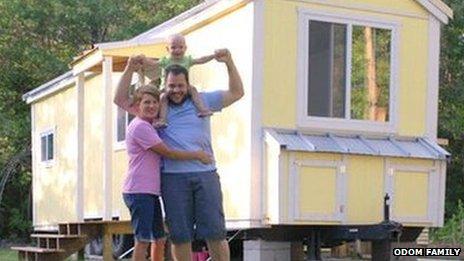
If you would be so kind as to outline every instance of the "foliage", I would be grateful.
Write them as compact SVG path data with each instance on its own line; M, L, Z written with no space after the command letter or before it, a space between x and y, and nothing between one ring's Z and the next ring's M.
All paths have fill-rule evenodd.
M29 106L20 99L22 95L68 70L68 65L72 58L81 52L89 49L96 43L128 39L145 31L200 2L200 0L128 0L124 1L110 0L83 0L79 1L69 0L0 0L0 123L0 179L7 162L30 144L30 117ZM3 200L0 204L0 237L25 236L28 231L30 215L29 206L31 171L31 166L21 159L21 164L15 168L15 173L8 183Z
M464 153L464 99L464 6L461 0L446 0L445 2L454 10L454 17L449 24L443 27L441 40L440 87L439 110L438 137L449 139L449 145L447 148L452 154L451 162L448 166L447 176L446 207L446 217L449 218L458 211L458 200L464 198L464 161L463 157Z
M463 201L459 200L454 214L445 223L444 227L433 231L431 234L431 239L435 242L457 244L464 244L464 206Z

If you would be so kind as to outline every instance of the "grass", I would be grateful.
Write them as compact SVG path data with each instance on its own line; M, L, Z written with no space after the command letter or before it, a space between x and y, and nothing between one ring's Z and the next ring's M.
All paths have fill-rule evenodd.
M0 248L0 260L5 261L16 261L18 260L17 253L16 251L11 250L8 248Z

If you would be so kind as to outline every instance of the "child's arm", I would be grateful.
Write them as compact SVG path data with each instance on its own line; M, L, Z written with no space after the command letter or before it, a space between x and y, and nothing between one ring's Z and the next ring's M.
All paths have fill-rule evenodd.
M201 150L197 151L187 151L175 150L171 149L162 142L157 144L150 148L152 151L160 155L171 159L178 160L198 160L202 162L204 164L211 164L213 161L211 155L210 155L204 151Z
M159 68L160 70L160 64L158 59L156 59L145 57L143 61L143 68L148 77L152 80L156 80L160 78L160 73Z
M213 55L209 55L193 59L192 64L192 65L203 64L204 64L214 59L215 57L214 53Z

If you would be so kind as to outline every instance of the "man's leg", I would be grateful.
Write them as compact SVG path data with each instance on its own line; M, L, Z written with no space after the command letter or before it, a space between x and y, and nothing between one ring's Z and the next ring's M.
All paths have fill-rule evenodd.
M164 259L164 254L165 240L163 239L161 239L151 243L151 261L163 261Z
M213 261L229 261L230 257L230 253L228 244L226 240L226 233L221 187L218 175L214 172L205 173L200 176L200 182L195 192L195 198L196 230L198 238L207 240L208 248Z
M185 243L172 244L172 249L173 257L175 261L191 261L191 243L189 242Z
M230 253L229 246L227 240L216 240L214 241L207 241L207 242L209 253L212 259L212 261L229 261L230 259Z

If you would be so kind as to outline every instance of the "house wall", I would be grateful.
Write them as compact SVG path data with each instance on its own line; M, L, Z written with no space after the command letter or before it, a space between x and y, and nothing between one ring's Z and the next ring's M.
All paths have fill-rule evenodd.
M397 107L397 123L396 134L403 136L421 136L425 134L426 110L427 76L428 51L426 43L428 42L428 12L413 0L406 1L402 0L388 1L378 0L341 1L320 1L316 0L298 1L283 1L271 0L265 2L264 65L263 120L264 126L295 129L297 125L297 74L298 17L297 13L298 7L314 11L330 12L340 14L346 14L383 19L399 23L400 33L398 80Z
M243 82L245 92L245 96L235 104L212 116L212 138L218 170L221 180L225 209L225 215L227 220L249 219L251 199L250 193L251 171L251 138L250 134L251 122L252 54L253 20L253 5L249 4L186 35L189 54L195 57L212 54L215 49L226 48L230 50ZM225 64L219 64L214 60L204 65L199 65L192 68L190 74L192 84L202 91L224 90L228 89L228 79Z
M77 221L76 208L76 183L77 143L77 129L76 120L77 103L76 88L67 88L48 97L32 104L33 115L32 119L33 123L32 135L33 143L32 153L33 153L33 208L33 226L44 226L51 225L61 221ZM40 133L54 128L54 160L49 164L41 163L41 152Z
M101 217L103 213L103 152L103 135L104 125L103 110L104 102L102 84L102 75L100 74L88 80L84 84L84 218L92 218Z
M304 152L291 152L279 149L279 145L266 141L264 150L266 170L268 174L265 181L267 193L265 215L267 223L274 224L373 224L381 222L384 218L383 207L385 193L389 194L390 215L391 219L400 222L406 226L440 226L443 213L441 197L444 190L443 184L445 172L441 169L439 161L429 160L398 158L385 158L381 157Z

